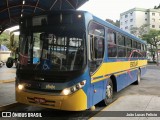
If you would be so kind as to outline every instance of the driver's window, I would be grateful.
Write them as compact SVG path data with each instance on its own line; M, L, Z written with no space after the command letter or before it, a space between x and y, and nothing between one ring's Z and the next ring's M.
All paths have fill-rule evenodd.
M102 62L104 55L104 44L105 28L99 24L94 22L91 22L89 25L88 31L89 29L90 47L90 66L91 70L90 68L91 73L92 73L99 67Z
M105 28L102 26L94 22L91 22L89 26L90 43L91 59L94 60L98 59L102 59L104 54L104 36Z

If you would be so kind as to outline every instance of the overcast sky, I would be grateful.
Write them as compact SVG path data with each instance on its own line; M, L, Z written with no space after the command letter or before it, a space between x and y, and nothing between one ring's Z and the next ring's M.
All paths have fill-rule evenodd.
M84 5L79 8L79 10L85 10L90 12L100 18L104 20L107 18L107 19L111 19L115 21L115 20L119 20L120 16L120 13L124 12L128 10L136 7L143 8L154 8L154 6L158 6L160 3L160 1L158 0L89 0L89 1L84 4Z

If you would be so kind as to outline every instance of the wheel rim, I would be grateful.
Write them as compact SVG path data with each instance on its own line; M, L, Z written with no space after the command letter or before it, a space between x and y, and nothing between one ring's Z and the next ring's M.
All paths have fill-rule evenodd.
M137 77L138 80L138 84L140 81L140 71L138 71L138 79Z
M112 98L112 91L113 93L112 86L110 85L107 86L106 94L107 98Z

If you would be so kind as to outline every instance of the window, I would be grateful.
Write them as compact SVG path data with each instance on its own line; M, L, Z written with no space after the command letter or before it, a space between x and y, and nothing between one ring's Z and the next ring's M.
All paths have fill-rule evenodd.
M126 26L125 29L128 29L128 26Z
M129 17L127 16L129 15L125 15L125 18Z
M98 59L102 59L104 54L104 34L105 28L102 26L94 22L91 22L89 26L90 42L90 46L91 50L90 48L91 55L91 59L93 60Z
M126 25L128 22L128 20L126 20L125 23Z
M135 41L133 41L133 48L137 48L137 42Z
M137 43L137 48L140 49L141 49L141 44L139 43Z
M133 19L130 19L130 22L133 22Z
M125 45L125 37L120 34L118 34L118 45L126 46Z
M99 37L95 37L94 40L94 50L95 54L94 55L96 56L94 56L96 59L103 58L104 52L104 38Z
M126 46L128 47L132 47L132 40L128 38L126 40Z
M118 46L118 57L126 57L126 48L124 47Z
M117 45L112 44L108 44L108 57L117 57Z
M133 12L131 12L130 15L131 17L133 14Z
M91 21L88 28L89 32L89 36L88 36L90 39L90 56L89 60L90 64L89 63L90 67L90 72L91 74L95 72L101 64L103 59L104 53L104 42L105 32L105 28L101 25L97 23L92 21L92 23Z
M108 43L112 44L116 44L116 34L112 29L108 29L107 37Z
M92 22L91 24L90 22L89 29L89 34L96 35L96 36L100 36L104 37L104 31L105 31L104 27L96 23Z
M152 18L152 22L155 22L155 18Z
M111 30L113 29L108 29L107 37L108 43L108 57L117 57L117 50L116 39L116 35L115 31Z
M147 15L147 12L145 12L145 15Z
M152 25L152 28L155 28L155 25Z
M147 19L144 20L147 21Z
M131 53L132 49L131 48L127 48L127 57L131 57Z
M155 16L155 13L152 13L152 16Z

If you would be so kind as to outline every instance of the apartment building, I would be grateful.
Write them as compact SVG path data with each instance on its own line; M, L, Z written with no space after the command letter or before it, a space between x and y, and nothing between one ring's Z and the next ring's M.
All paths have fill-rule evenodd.
M120 28L130 33L130 29L133 27L139 27L145 24L146 24L150 25L147 28L147 32L150 29L155 29L160 30L160 9L148 9L138 8L135 8L131 9L127 11L120 14Z

